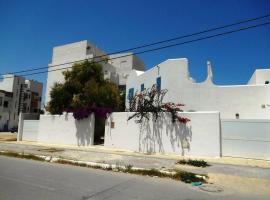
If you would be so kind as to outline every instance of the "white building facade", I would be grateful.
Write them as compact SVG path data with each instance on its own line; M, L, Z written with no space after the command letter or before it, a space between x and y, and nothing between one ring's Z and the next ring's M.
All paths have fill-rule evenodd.
M42 89L42 83L32 80L27 80L23 77L12 75L6 74L0 82L0 130L9 130L14 127L17 127L18 123L19 114L20 112L27 113L39 113L41 107Z
M145 66L142 60L135 55L132 55L132 52L128 52L130 53L121 53L117 54L109 55L109 59L108 63L109 63L115 67L117 75L118 75L119 79L118 85L123 86L127 85L126 84L127 79L129 75L132 71L133 70L145 71Z
M188 60L184 58L180 59L170 59L165 61L145 72L135 71L128 77L126 88L126 106L128 106L128 96L141 91L145 88L148 88L155 84L162 89L167 89L168 91L164 98L164 102L172 102L185 104L184 111L219 111L222 119L270 119L270 69L256 70L247 85L233 85L223 86L215 85L212 80L213 76L210 62L208 65L208 76L204 82L198 83L196 82L190 77L188 67Z
M80 62L86 60L100 61L109 60L106 62L101 62L103 69L104 78L109 80L121 86L125 85L127 76L131 73L133 69L144 70L144 63L138 58L131 53L125 54L108 55L102 50L93 44L86 40L77 42L55 47L53 49L52 61L49 65L49 72L47 77L47 81L45 99L45 106L50 100L50 92L53 86L56 82L63 83L64 81L63 71L70 69L76 62Z

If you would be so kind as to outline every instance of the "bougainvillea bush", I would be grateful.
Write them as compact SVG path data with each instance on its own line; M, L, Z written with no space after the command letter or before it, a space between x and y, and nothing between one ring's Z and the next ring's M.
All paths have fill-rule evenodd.
M129 106L127 110L131 112L136 112L127 119L129 120L133 118L136 118L135 122L138 123L142 123L143 119L145 119L149 120L151 114L153 116L156 121L158 117L160 117L162 113L166 112L171 114L171 118L173 123L178 122L186 124L186 123L190 121L190 119L183 117L179 116L179 112L182 112L181 106L182 108L185 104L175 103L171 102L163 103L163 99L167 91L166 89L160 90L157 89L156 85L153 85L152 87L134 95L135 96L129 97Z
M113 110L112 108L100 107L91 107L87 108L72 108L64 109L65 112L71 112L73 113L73 117L78 120L84 119L89 117L92 113L95 113L96 116L103 118L107 118L109 114L113 112Z

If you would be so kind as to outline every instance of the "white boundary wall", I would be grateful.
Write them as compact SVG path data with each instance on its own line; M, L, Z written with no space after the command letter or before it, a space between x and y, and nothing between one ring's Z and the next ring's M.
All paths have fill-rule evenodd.
M149 121L145 120L142 124L137 124L134 119L127 121L128 117L134 113L122 112L115 112L110 115L106 122L105 129L105 142L104 146L141 152L154 153L173 153L185 156L217 157L221 157L220 116L219 112L186 112L180 113L181 116L189 118L191 121L185 125L177 122L172 124L170 114L163 113L163 116L156 121L151 118Z
M39 114L33 113L20 113L19 117L18 130L17 141L25 140L32 141L37 141L37 137L39 120Z
M38 133L39 124L39 120L24 120L23 129L22 140L25 141L37 141Z
M23 140L33 141L52 144L74 145L79 146L89 146L93 145L94 141L95 118L93 113L89 118L81 120L75 120L72 113L63 113L63 115L40 115L40 120L27 120L21 119L19 125L18 137L18 141Z
M94 134L95 118L93 113L89 118L81 120L77 120L74 118L72 113L63 113L63 115L41 115L40 117L38 133L38 142L48 143L53 144L63 144L67 145L88 146L93 145L94 139Z

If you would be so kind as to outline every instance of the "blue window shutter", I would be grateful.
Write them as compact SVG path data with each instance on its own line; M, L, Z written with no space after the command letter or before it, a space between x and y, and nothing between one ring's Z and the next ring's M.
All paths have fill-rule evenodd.
M156 80L156 86L158 91L162 90L161 89L161 77L158 77Z
M134 88L130 88L128 94L128 99L132 98L134 95Z
M141 92L143 92L145 88L144 89L144 84L141 84Z

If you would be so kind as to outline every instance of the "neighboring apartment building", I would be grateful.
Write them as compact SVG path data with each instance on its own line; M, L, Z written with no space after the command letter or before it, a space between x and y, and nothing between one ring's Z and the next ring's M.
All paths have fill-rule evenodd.
M38 113L41 107L42 87L42 83L32 80L27 80L23 77L8 74L3 76L3 78L0 82L0 130L8 130L14 127L17 127L18 123L19 114L20 112L27 113Z
M13 93L0 90L0 131L2 130L6 130L8 129L8 125L9 123L12 119L12 114L14 115L16 113L12 113L11 114L11 109ZM12 121L11 123L13 123Z
M136 92L140 92L146 88L150 88L153 84L157 84L157 87L163 89L167 89L168 91L164 98L164 102L184 103L186 105L182 108L186 111L220 111L221 119L270 119L270 69L264 69L255 71L247 85L215 85L212 80L213 78L212 70L210 62L208 64L208 75L205 81L198 83L189 76L188 60L184 58L180 59L170 59L165 61L145 72L135 71L128 77L126 88L126 106L128 106L128 100L129 96L133 96Z
M55 47L53 49L52 61L49 65L49 70L57 70L48 73L47 80L45 99L45 106L50 100L50 93L51 89L56 82L62 83L64 80L63 71L71 68L74 63L83 61L87 59L97 61L108 59L108 62L99 62L103 65L103 70L104 78L110 80L120 86L125 90L126 79L129 73L134 69L140 70L144 70L144 63L135 56L133 55L120 54L114 55L108 55L102 50L97 47L93 44L85 40L78 42Z

